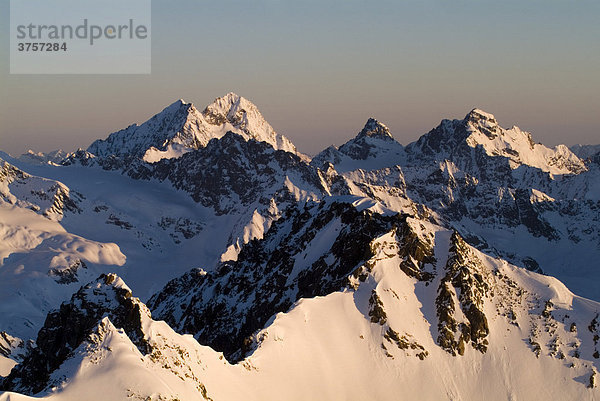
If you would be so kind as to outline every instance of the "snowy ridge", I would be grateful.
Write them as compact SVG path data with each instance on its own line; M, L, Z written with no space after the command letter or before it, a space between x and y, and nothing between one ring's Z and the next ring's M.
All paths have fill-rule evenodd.
M380 217L365 209L359 212L350 204L332 200L301 209L288 209L285 216L274 222L264 239L253 241L245 245L235 261L228 261L219 265L214 273L207 274L204 270L194 270L179 278L172 281L159 293L149 300L150 307L157 316L182 332L193 333L202 343L224 352L227 357L233 360L238 359L248 350L247 337L264 325L274 313L285 311L300 297L312 297L326 294L346 286L347 277L368 251L370 239L374 233L384 233L396 221L394 217ZM206 319L217 311L221 311L219 318Z
M597 260L600 256L600 158L593 155L582 160L563 146L552 149L534 143L529 134L517 128L503 129L491 114L474 108L463 120L447 120L406 148L394 140L387 127L373 118L344 146L327 148L310 162L274 132L253 104L235 94L228 94L201 111L180 100L142 125L128 128L69 155L59 165L1 156L0 173L0 372L0 400L149 399L153 400L390 399L501 399L596 399L600 349L600 304L572 293L599 300Z
M478 109L474 109L462 120L443 120L439 126L422 137L416 142L407 146L407 151L417 157L422 155L434 157L438 160L451 159L462 168L469 162L472 152L465 145L471 148L482 147L488 156L506 158L512 170L523 165L530 166L555 175L562 174L577 174L586 170L585 164L563 144L551 149L540 144L536 144L529 133L522 131L517 127L506 129L500 127L493 115Z
M21 161L32 164L60 164L63 159L67 157L68 153L61 149L46 153L40 152L36 152L29 150L17 158Z
M143 397L223 400L244 398L254 400L322 398L333 399L361 399L372 397L383 400L402 398L442 399L450 396L475 400L486 390L486 400L531 399L543 394L560 398L594 399L599 391L594 386L597 369L595 334L600 330L597 314L600 304L574 296L557 280L525 271L480 253L447 230L410 217L403 226L372 238L369 245L371 253L348 277L347 287L325 291L322 296L299 300L283 313L278 313L249 339L249 355L240 364L230 365L218 353L172 331L164 322L154 322L144 305L130 295L116 275L103 276L83 288L58 311L52 313L38 339L38 346L2 385L26 383L15 379L39 363L50 343L61 351L65 340L46 342L46 332L56 339L66 338L50 329L60 319L68 319L72 328L86 327L76 341L68 346L71 352L57 351L66 357L48 377L46 389L36 394L53 400L75 399L87 389L86 400L104 399L109 394L117 398L136 396ZM458 340L450 349L441 334L446 327L452 327ZM309 256L321 242L315 240L303 249ZM115 373L129 371L127 381L115 380ZM330 230L330 225L314 225L322 234ZM88 392L110 382L106 392ZM140 319L132 319L126 310L135 310ZM16 394L4 393L12 399L21 399ZM220 313L236 305L228 304ZM225 287L234 290L232 281Z
M311 162L312 165L319 168L323 168L328 163L332 164L338 172L343 172L359 169L370 170L386 167L391 167L400 163L404 155L404 148L395 140L386 126L371 117L362 129L355 137L338 148L331 146L326 149L314 157Z
M97 140L88 147L87 151L99 157L115 156L119 157L130 156L142 158L147 162L151 163L167 158L176 158L188 152L205 146L211 139L220 138L230 131L234 132L247 140L252 139L269 143L275 148L298 154L294 145L285 137L276 133L261 115L256 106L246 99L233 93L230 93L222 97L218 98L201 112L192 104L180 99L139 126L135 124L112 134L106 140Z
M0 160L0 195L2 202L33 210L41 214L51 220L60 221L66 212L77 213L82 212L78 205L82 199L82 195L77 193L71 193L69 188L60 182L30 175L1 159Z

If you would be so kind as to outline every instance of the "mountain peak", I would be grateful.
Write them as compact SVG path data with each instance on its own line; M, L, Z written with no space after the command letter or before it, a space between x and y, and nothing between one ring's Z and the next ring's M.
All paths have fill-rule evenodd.
M474 108L466 115L464 120L468 122L473 122L473 123L477 122L486 121L492 124L497 124L497 122L494 115L483 110L478 108Z
M186 105L188 103L183 99L179 99L175 101L170 105L166 107L165 110L173 108L178 108L182 106L182 105Z
M394 139L386 126L373 118L369 118L361 131L353 138L338 148L330 147L321 152L313 158L312 164L321 167L326 163L331 163L338 172L355 170L360 168L365 169L375 169L397 165L400 157L404 154L403 146ZM368 140L368 138L372 138L377 140Z
M246 101L248 100L239 95L233 92L229 92L223 96L217 98L215 101L221 100L226 101L232 103L236 103L242 100Z
M529 133L514 126L509 129L502 128L493 115L482 110L475 108L468 113L463 120L443 120L440 125L423 136L417 141L407 146L409 153L416 154L434 155L439 160L449 159L458 164L462 163L469 164L473 160L469 148L474 149L481 148L489 157L503 157L508 160L510 166L513 170L522 165L527 165L552 174L578 174L586 169L583 161L565 147L559 146L551 149L541 144L536 144Z
M357 136L356 138L369 137L387 140L388 139L394 139L390 132L387 126L379 122L373 118L369 118L366 123L364 127Z
M277 133L262 115L256 105L245 98L232 92L230 92L225 95L216 99L202 111L204 118L209 124L221 126L226 126L226 131L230 130L243 136L248 139L253 139L270 143L276 149L283 150L300 155L293 144L285 137Z
M221 124L225 122L229 122L233 125L244 125L248 124L248 120L249 114L262 124L267 124L257 107L253 103L242 97L232 92L230 92L225 95L217 98L209 105L204 109L203 113L209 122L216 124Z
M147 162L155 162L165 158L177 158L183 154L205 146L211 139L220 138L229 130L245 138L267 142L276 149L288 151L305 158L286 137L277 134L261 114L256 106L246 99L231 92L216 99L201 112L192 104L180 99L172 103L150 119L140 125L134 124L127 128L114 133L104 140L97 140L88 147L87 151L99 157L115 156L120 157L129 156L140 157Z
M189 114L193 113L195 109L194 105L185 101L184 99L178 99L165 108L160 112L153 116L154 119L164 119L166 118L170 120L174 115L181 114L182 117L189 118Z
M36 347L30 350L19 367L14 369L2 384L7 388L29 393L37 393L52 385L51 374L59 368L90 335L102 320L107 318L118 327L122 329L144 355L152 350L143 330L144 324L150 320L151 314L145 305L137 298L132 297L131 291L121 278L113 273L100 275L97 279L82 287L58 308L48 313L43 327L39 331L36 341Z

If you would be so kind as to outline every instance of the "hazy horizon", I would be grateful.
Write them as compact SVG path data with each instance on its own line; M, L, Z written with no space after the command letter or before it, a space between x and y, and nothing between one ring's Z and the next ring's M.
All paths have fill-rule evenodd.
M202 108L230 90L254 102L276 131L288 137L301 151L312 155L332 144L339 145L355 135L370 116L387 125L398 142L406 145L434 127L444 118L463 118L474 106L494 114L502 127L516 125L532 134L535 141L548 145L599 144L600 112L600 29L596 20L600 12L600 2L586 1L570 4L558 1L498 2L459 1L448 4L438 1L382 1L375 4L361 1L294 2L264 0L249 4L233 0L211 5L188 0L175 3L154 0L152 11L152 75L9 75L8 40L0 43L0 149L16 156L26 151L74 150L133 123L143 122L180 97ZM8 38L8 0L0 0L2 15L1 36Z

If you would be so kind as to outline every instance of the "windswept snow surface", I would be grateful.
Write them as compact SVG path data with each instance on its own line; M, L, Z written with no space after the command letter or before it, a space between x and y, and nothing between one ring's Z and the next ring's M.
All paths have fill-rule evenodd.
M171 400L364 400L439 400L598 399L600 281L600 159L593 147L544 147L518 128L503 129L491 114L475 108L463 120L446 120L415 142L402 147L382 123L370 118L358 135L340 147L330 147L310 160L272 128L252 103L230 92L201 111L180 99L143 124L131 126L94 143L85 151L69 154L63 166L57 159L64 153L38 154L31 152L17 159L0 152L0 377L35 365L34 352L69 350L63 362L46 377L37 377L44 389L31 396L9 392L0 393L0 401L45 399L54 401L124 399ZM121 295L89 323L86 303L71 296L79 290L101 303L107 285ZM50 340L63 323L84 339L74 344L72 336ZM75 310L87 311L64 322L57 318ZM124 302L136 313L115 316ZM25 383L0 381L14 390Z
M64 384L37 395L50 400L95 400L137 398L194 400L202 398L202 393L214 400L291 400L324 399L333 400L462 399L466 400L547 399L594 400L600 393L586 386L597 362L592 357L592 340L586 326L597 314L599 304L574 295L555 279L528 272L470 249L481 262L494 294L485 300L485 312L490 318L489 346L485 354L468 346L463 356L453 356L436 345L435 310L436 282L427 285L408 276L397 267L400 262L396 240L392 234L387 234L374 241L379 251L373 256L370 276L354 290L348 289L317 298L300 300L286 313L280 313L262 330L257 333L258 348L247 358L234 366L226 362L219 353L199 344L190 336L177 334L163 322L143 320L143 331L156 351L143 356L126 334L105 317L88 341L80 346L52 377L66 377ZM431 226L423 226L422 236L433 232L438 268L442 268L448 255L450 232ZM379 296L387 317L385 325L370 320L369 299L374 291ZM390 327L417 348L399 346L383 335ZM26 400L31 398L6 392L0 400ZM550 315L540 316L537 307L553 304ZM538 357L532 347L532 337L542 348ZM421 360L416 353L422 349L428 353ZM498 314L510 309L516 316ZM576 358L571 355L574 348L581 355ZM580 331L569 330L574 322Z

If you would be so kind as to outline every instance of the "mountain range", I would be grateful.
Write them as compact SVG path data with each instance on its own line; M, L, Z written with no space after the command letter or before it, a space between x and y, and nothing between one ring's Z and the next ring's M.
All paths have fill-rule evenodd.
M73 152L29 153L16 158L0 152L0 392L0 400L142 399L146 400L329 399L598 399L600 278L600 146L546 147L518 127L502 128L492 114L473 108L463 119L445 120L414 142L403 147L384 124L371 117L355 136L339 147L331 146L313 157L300 153L288 138L275 132L252 102L231 92L200 111L181 99L140 125L135 124Z

